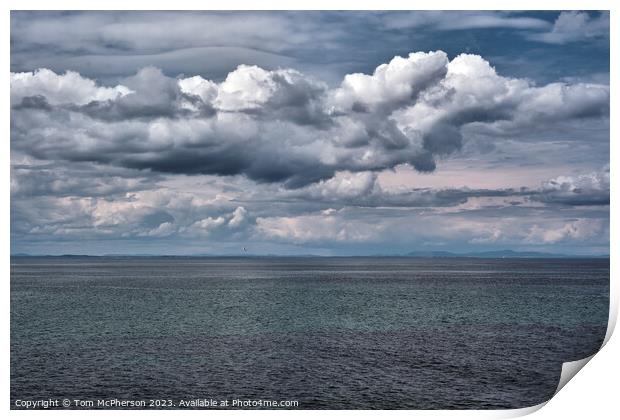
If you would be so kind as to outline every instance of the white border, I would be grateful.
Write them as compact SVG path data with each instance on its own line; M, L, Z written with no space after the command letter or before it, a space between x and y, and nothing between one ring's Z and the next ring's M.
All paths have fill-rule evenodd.
M610 249L611 263L611 295L610 322L604 348L584 367L582 372L546 404L528 409L485 411L392 411L378 413L374 411L242 411L184 411L182 416L196 418L242 418L252 417L263 418L310 418L318 415L330 417L353 417L357 419L373 419L378 415L399 418L469 418L473 419L514 417L534 412L530 418L543 419L556 419L609 418L618 413L617 393L618 357L620 346L617 337L611 337L618 311L618 285L615 279L617 255L616 247L612 245ZM51 2L26 0L4 2L6 8L0 18L0 26L3 30L2 57L6 69L10 69L10 56L9 43L10 35L9 10L60 10L83 9L104 10L108 9L125 10L141 9L158 10L236 10L262 10L409 10L569 10L573 9L600 10L611 10L611 41L613 46L618 34L617 2L600 0L581 1L571 0L544 0L498 1L471 0L466 2L435 0L404 1L400 0L365 1L305 0L293 2L270 0L255 2L236 0L208 3L204 1L177 0L173 2L155 1L146 2L110 0L106 1L97 0L88 2L69 0ZM3 198L1 232L3 240L0 257L3 268L3 297L4 307L2 327L4 350L2 357L2 382L4 393L0 403L4 411L9 409L10 367L9 307L10 297L10 248L7 240L10 236L9 189L10 150L9 141L9 86L8 77L3 85L2 119L4 130L1 172L5 182L1 184ZM86 415L99 418L113 415L122 418L163 418L180 413L163 411L134 412L124 411L21 411L11 410L9 416L15 418L38 418L42 416L53 419L80 418ZM618 69L617 55L612 47L611 52L611 82L612 90L610 139L617 139L617 127L613 117L617 106L614 76ZM618 208L617 197L613 194L615 182L614 175L619 151L614 142L610 142L611 151L612 183L611 208ZM618 239L618 230L615 218L611 218L611 245Z

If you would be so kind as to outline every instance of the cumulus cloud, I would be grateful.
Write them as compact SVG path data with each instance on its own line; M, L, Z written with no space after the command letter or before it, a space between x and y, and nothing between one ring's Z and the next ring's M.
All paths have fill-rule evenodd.
M576 206L587 205L610 205L610 177L609 166L606 166L600 171L574 176L560 176L544 182L540 189L540 194L535 198L541 201L548 203L558 203Z
M426 128L425 142L431 150L450 152L460 147L462 140L462 127L469 125L480 127L495 128L495 135L507 137L513 132L519 130L530 131L541 125L563 121L597 116L603 118L609 114L609 86L605 85L578 83L574 84L554 83L539 87L524 79L509 78L498 75L493 67L479 55L461 54L448 63L448 72L440 84L424 92L420 100L413 105L395 112L394 117L401 126Z
M11 105L19 105L24 99L42 97L51 105L67 104L84 105L94 101L104 101L117 99L133 92L128 87L120 85L113 87L106 87L98 86L96 81L81 77L79 73L72 71L68 71L63 74L57 74L47 69L39 69L31 72L11 73L10 77L11 91Z
M320 127L322 123L328 123L328 118L322 102L327 86L306 76L299 72L291 69L280 69L272 71L268 71L256 66L250 66L242 65L228 75L226 79L217 87L217 94L213 100L213 104L219 112L237 112L253 114L258 117L274 120L289 121L301 125L314 125Z
M247 210L241 206L237 206L232 212L222 214L216 217L210 216L195 222L190 226L183 229L186 232L191 235L200 235L202 234L212 236L223 233L227 234L243 232L244 228L249 227L252 223L252 219Z
M178 79L178 84L180 89L184 94L198 96L203 103L213 103L218 94L218 85L210 80L206 80L200 76L195 76L191 77Z
M248 211L243 207L239 206L232 212L232 216L228 222L228 225L232 228L238 228L242 226L248 222Z
M340 87L332 92L331 100L337 112L348 112L352 111L367 112L380 110L383 114L388 115L395 109L412 103L420 92L439 81L446 75L448 62L447 55L442 51L428 53L420 52L412 53L406 58L398 56L393 58L389 63L378 66L372 75L358 73L346 75Z
M162 173L231 175L242 175L259 182L281 182L289 188L297 188L331 178L339 171L360 172L388 169L407 163L422 172L434 171L437 157L447 156L461 150L464 140L463 127L473 124L526 129L531 125L588 118L606 118L609 111L609 86L593 84L552 84L539 87L526 80L502 77L480 56L462 54L449 61L445 53L438 51L393 58L389 63L380 65L371 75L357 74L347 75L339 86L331 89L325 84L292 69L265 70L255 66L240 66L219 83L197 76L177 78L166 77L158 68L148 67L114 87L99 86L94 81L72 73L57 75L47 69L28 74L12 74L11 91L14 98L12 117L12 148L20 152L41 159L71 162L87 162Z

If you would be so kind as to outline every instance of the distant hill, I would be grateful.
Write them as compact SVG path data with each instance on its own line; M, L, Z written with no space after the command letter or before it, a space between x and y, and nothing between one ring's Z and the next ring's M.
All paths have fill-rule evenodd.
M473 252L465 253L455 253L443 251L414 251L407 254L407 256L420 257L445 258L463 258L467 257L472 258L608 258L608 255L594 255L590 256L584 255L573 255L549 253L542 252L526 251L502 250L498 250L496 251Z

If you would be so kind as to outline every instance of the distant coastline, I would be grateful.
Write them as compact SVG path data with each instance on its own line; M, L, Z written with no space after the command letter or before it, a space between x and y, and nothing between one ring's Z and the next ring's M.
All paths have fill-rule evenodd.
M491 259L564 259L587 258L608 259L609 255L562 254L528 251L500 250L465 253L458 253L446 251L414 251L403 254L379 254L357 255L330 255L308 254L238 254L199 254L177 255L142 254L104 254L100 255L78 254L61 254L57 255L45 254L33 254L21 253L11 254L10 258L172 258L286 258L438 258L468 258Z

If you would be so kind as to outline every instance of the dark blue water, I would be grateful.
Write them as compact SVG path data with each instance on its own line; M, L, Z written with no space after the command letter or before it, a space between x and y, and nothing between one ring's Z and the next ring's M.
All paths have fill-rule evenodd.
M200 398L298 401L298 409L440 408L521 408L550 399L557 385L562 362L583 358L597 351L606 332L609 300L609 259L492 259L340 258L13 258L11 265L11 406L18 399L185 399Z

